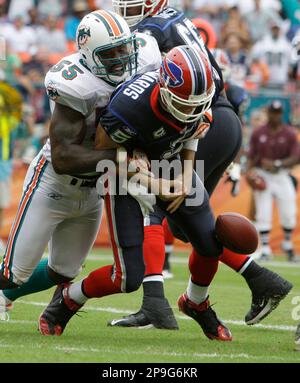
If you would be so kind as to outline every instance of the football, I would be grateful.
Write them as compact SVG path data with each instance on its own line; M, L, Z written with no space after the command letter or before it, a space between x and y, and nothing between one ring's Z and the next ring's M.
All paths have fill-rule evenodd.
M249 219L237 213L223 213L218 216L216 221L215 230L216 236L219 241L228 249L237 253L244 254L251 254L257 250L258 244L258 234L256 229Z

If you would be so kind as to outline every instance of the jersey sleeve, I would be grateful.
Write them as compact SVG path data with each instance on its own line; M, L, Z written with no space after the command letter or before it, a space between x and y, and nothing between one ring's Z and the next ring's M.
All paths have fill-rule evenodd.
M127 149L134 149L137 138L137 132L133 128L129 127L127 123L122 119L118 117L116 112L112 111L108 106L102 114L100 118L100 123L102 127L110 138L116 143L121 146L123 146Z
M92 113L94 109L97 100L97 96L94 91L89 92L84 85L85 84L75 80L69 81L63 79L60 73L52 73L50 69L45 78L45 86L49 99L55 102L68 107L72 109L77 111L86 117Z
M152 36L148 34L142 33L137 33L137 42L139 47L138 56L138 73L144 73L150 71L154 71L160 68L162 59L160 51L156 39Z
M138 27L138 32L151 36L155 39L161 52L165 52L165 48L167 40L168 40L166 35L163 31L160 25L154 23L148 24L148 20L146 19L147 24L144 25L143 21Z

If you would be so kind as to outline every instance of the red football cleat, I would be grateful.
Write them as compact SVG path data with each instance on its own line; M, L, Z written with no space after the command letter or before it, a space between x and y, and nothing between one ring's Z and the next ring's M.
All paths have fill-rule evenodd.
M208 338L212 340L227 341L232 341L232 335L230 331L217 317L216 313L211 307L208 298L201 304L197 304L188 299L187 295L184 294L178 298L178 306L180 311L194 319L201 327L204 333Z

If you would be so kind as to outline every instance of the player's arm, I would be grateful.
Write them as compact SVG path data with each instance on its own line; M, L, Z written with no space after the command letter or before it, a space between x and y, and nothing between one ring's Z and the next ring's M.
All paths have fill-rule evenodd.
M106 159L115 160L116 152L115 150L110 150L100 151L88 149L81 145L86 132L85 118L82 114L66 106L60 104L56 104L52 117L50 125L50 134L52 161L53 168L59 174L66 174L71 175L92 172L96 170L96 167L99 161Z
M97 128L97 136L96 147L102 149L106 149L112 146L123 147L125 148L134 154L135 150L139 146L138 133L130 128L122 121L111 112L108 109L102 116L99 124ZM133 178L142 185L146 187L148 191L158 196L165 201L171 201L181 194L177 191L182 189L181 185L181 181L178 180L172 181L154 178L152 173L148 169L148 165L142 166L130 167L130 171L126 168L127 173L126 175L129 180ZM122 161L130 161L130 158L125 156ZM119 166L118 171L124 171L124 166ZM133 161L142 160L145 164L143 157L138 159L133 159ZM121 165L119 158L117 162Z
M180 195L175 199L171 202L167 209L168 212L173 213L179 208L186 198L190 192L192 186L193 172L195 160L195 156L197 149L198 144L198 140L193 140L192 142L186 141L185 148L181 151L180 156L183 168L183 172L177 181L182 182L182 189Z

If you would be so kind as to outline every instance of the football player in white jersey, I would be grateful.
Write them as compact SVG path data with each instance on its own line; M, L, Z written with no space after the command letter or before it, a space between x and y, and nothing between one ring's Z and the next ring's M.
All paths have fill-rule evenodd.
M98 232L102 213L103 201L98 195L95 187L97 179L96 167L98 162L103 159L115 160L115 151L94 151L94 140L96 129L97 112L107 105L110 97L116 86L140 71L156 70L161 64L161 55L155 39L144 34L133 34L122 17L112 12L97 10L84 17L77 30L77 40L78 52L63 59L46 74L45 83L48 95L51 100L53 114L50 129L50 137L43 149L30 165L24 182L23 193L15 220L11 230L0 272L0 289L7 289L0 292L0 310L5 311L11 302L21 296L47 289L56 284L71 280L79 274L82 265L93 244ZM48 243L49 249L49 260L40 260Z

